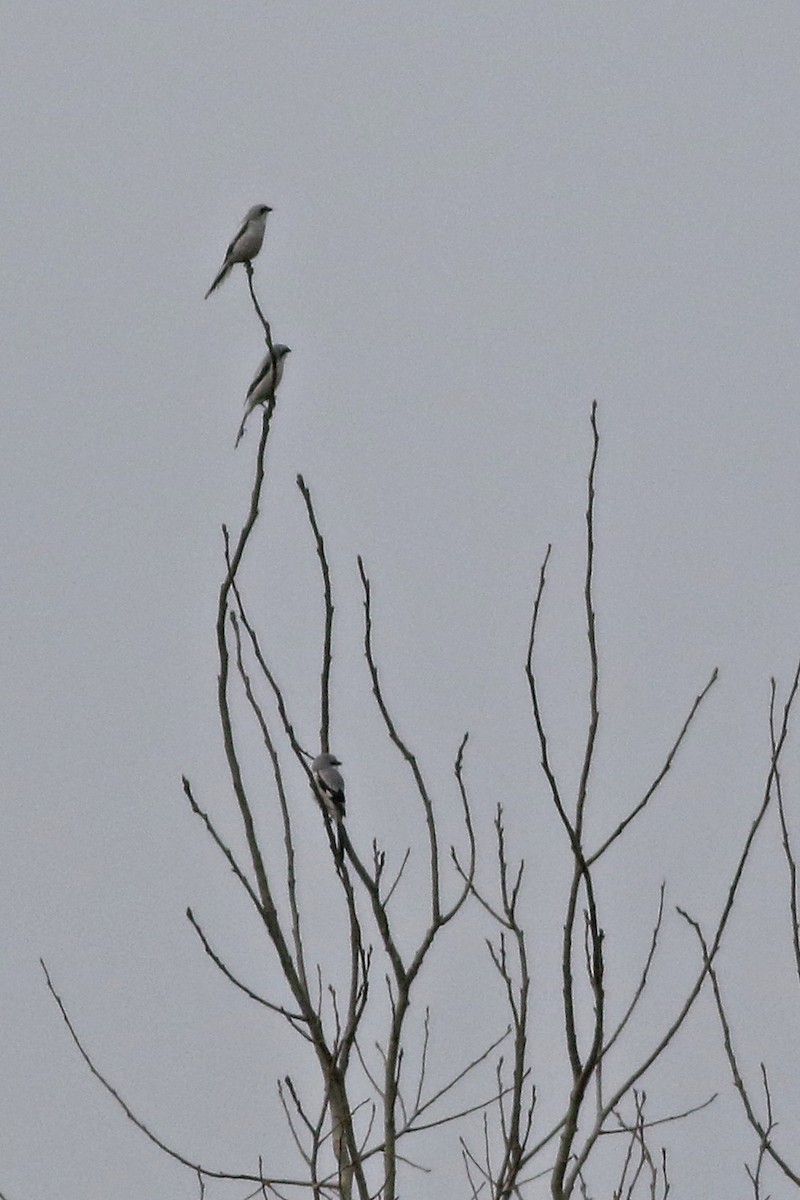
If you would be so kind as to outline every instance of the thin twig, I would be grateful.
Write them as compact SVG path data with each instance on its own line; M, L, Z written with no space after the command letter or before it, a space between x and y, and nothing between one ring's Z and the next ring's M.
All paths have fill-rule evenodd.
M268 1000L255 992L234 975L211 946L205 934L189 906L186 910L187 918L197 934L206 953L225 977L246 995L257 1003L282 1016L292 1023L297 1032L310 1041L307 1032L303 1029L297 1027L296 1023L304 1023L304 1017L299 1013L292 1012L282 1006Z
M665 885L662 881L659 893L659 903L657 915L649 949L639 981L627 1009L613 1033L607 1040L603 1049L603 1055L606 1056L626 1027L645 989L657 948L658 939L663 919L664 909Z
M193 812L200 818L214 842L224 855L237 879L241 884L258 911L263 916L263 910L260 900L229 847L216 830L207 813L200 808L194 796L189 780L183 775L182 780L183 790Z
M358 556L357 563L363 591L364 625L364 650L372 685L372 691L390 739L410 768L423 808L430 848L431 900L433 922L438 921L441 910L438 841L432 803L416 757L399 734L385 702L373 650L372 635L371 587L362 558Z
M709 680L695 699L688 715L660 770L640 801L597 849L587 859L589 866L593 865L609 848L648 804L670 770L677 754L704 699L718 679L718 669L714 668Z
M129 1120L155 1145L171 1158L188 1168L196 1174L201 1174L207 1178L262 1183L262 1177L243 1172L234 1172L211 1169L188 1158L172 1148L154 1133L133 1111L119 1092L98 1069L79 1037L62 1001L53 984L47 967L43 959L40 960L47 986L60 1011L61 1015L73 1041L90 1072L113 1098ZM270 1185L278 1184L282 1186L305 1188L311 1186L306 1180L276 1179L268 1179Z
M678 909L681 914L694 931L700 944L705 968L710 978L716 1006L723 1034L723 1042L734 1085L739 1095L748 1121L753 1129L759 1135L760 1144L789 1180L800 1187L800 1172L793 1170L782 1156L775 1150L770 1138L772 1125L771 1108L771 1097L768 1097L768 1125L764 1126L757 1117L742 1076L733 1047L731 1031L723 1003L718 977L713 964L713 948L709 948L698 922L687 914L684 910Z

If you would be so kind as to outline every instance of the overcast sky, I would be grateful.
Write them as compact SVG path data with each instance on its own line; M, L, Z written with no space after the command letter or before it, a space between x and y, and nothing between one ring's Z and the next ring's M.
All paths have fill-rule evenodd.
M364 839L404 837L409 791L376 722L360 651L356 553L363 553L374 581L377 643L394 712L446 804L452 802L451 762L463 730L472 732L468 774L484 834L498 799L514 814L518 852L530 858L529 911L546 915L560 885L547 866L563 846L538 770L522 676L530 603L545 545L554 543L539 660L556 767L575 784L587 693L580 588L590 404L599 400L598 601L604 723L592 800L594 829L603 831L646 785L714 665L721 675L662 799L603 877L613 962L635 972L664 876L671 900L712 922L766 778L769 676L787 687L800 649L799 503L800 11L795 3L458 2L198 1L194 4L74 2L4 5L0 43L0 137L3 147L0 385L5 402L0 469L3 582L0 903L0 1188L10 1200L94 1200L197 1196L197 1182L146 1144L87 1074L46 992L37 960L43 954L99 1062L159 1131L188 1155L247 1168L282 1144L273 1081L287 1069L275 1030L215 975L182 916L194 904L232 957L268 987L271 968L246 909L181 798L180 773L234 830L215 715L214 609L221 572L221 523L240 520L249 490L256 428L233 450L243 398L263 349L240 269L204 304L227 243L251 203L274 207L255 278L277 340L291 345L270 447L268 503L248 570L252 601L308 742L314 738L320 607L314 558L293 478L304 472L328 538L339 606L332 731L348 776L348 822ZM785 1148L797 1143L797 1071L784 1032L796 1015L775 823L751 866L722 963L750 1079L767 1060ZM749 1193L741 1161L755 1154L733 1097L708 1002L683 1036L652 1104L681 1108L722 1091L717 1107L685 1128L672 1162L675 1198ZM653 1028L697 957L692 939L673 914ZM787 793L796 809L797 739L787 761ZM327 853L310 814L308 856ZM445 1197L464 1195L460 1176L439 1184ZM431 1193L411 1176L403 1200Z

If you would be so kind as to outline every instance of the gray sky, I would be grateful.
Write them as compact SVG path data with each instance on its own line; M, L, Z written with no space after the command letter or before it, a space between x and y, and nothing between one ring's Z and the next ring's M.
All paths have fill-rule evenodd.
M43 953L100 1063L171 1142L214 1163L239 1164L274 1145L274 1078L286 1069L271 1028L212 974L182 917L187 902L200 907L230 956L268 982L271 969L242 903L181 801L180 772L233 828L215 722L213 613L220 572L220 523L237 521L249 489L255 429L232 451L245 391L262 351L240 271L205 305L202 299L243 211L260 200L274 207L255 278L277 338L291 347L272 439L269 502L248 574L275 660L311 738L319 634L317 576L293 476L305 473L329 541L340 608L333 739L347 767L349 821L369 838L404 834L409 792L379 733L360 656L355 555L363 552L374 580L378 646L396 716L444 796L460 734L471 729L470 781L484 831L498 799L508 805L532 869L530 908L545 913L558 830L539 779L522 677L530 596L547 541L555 543L543 620L542 679L557 766L574 781L586 689L579 593L590 401L601 402L598 603L604 672L595 822L603 830L645 785L714 665L722 675L663 798L603 880L615 960L636 967L664 875L672 898L711 922L758 799L767 764L766 704L771 673L787 685L799 650L797 197L800 192L800 14L795 3L471 3L256 3L76 3L5 6L0 44L0 132L4 153L0 376L5 416L0 482L4 576L0 877L0 1188L13 1200L197 1195L195 1183L144 1143L87 1075L44 989L36 959ZM797 1140L796 1069L779 1034L793 1016L774 824L751 868L724 961L750 1077L763 1057L771 1068L785 1146ZM705 1004L663 1074L664 1108L726 1093L717 1110L688 1127L673 1166L675 1196L746 1192L741 1158L752 1157ZM664 995L695 961L692 940L671 917ZM795 798L796 750L790 752L786 786Z

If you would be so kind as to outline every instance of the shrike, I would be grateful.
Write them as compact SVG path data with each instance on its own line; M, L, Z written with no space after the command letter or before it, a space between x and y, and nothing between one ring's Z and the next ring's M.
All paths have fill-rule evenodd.
M245 412L236 439L235 446L237 446L243 435L246 421L253 409L258 405L269 401L273 396L281 380L283 373L285 356L291 351L288 346L274 343L272 353L268 351L261 363L255 376L248 389L245 404ZM273 383L273 355L275 368Z
M340 821L345 815L345 796L344 781L337 767L341 766L341 762L332 753L322 753L313 760L311 768L319 796L326 810L335 821Z
M222 267L205 296L206 300L227 276L235 263L249 263L258 255L263 242L267 217L272 210L269 206L261 204L251 207L244 219L241 227L228 247Z

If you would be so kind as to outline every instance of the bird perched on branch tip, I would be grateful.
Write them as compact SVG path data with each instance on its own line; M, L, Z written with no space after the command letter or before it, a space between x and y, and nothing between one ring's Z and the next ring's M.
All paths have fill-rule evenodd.
M239 230L229 245L221 268L205 296L206 299L222 283L236 263L251 263L261 249L264 237L267 217L272 210L268 205L259 204L250 208L245 217Z

